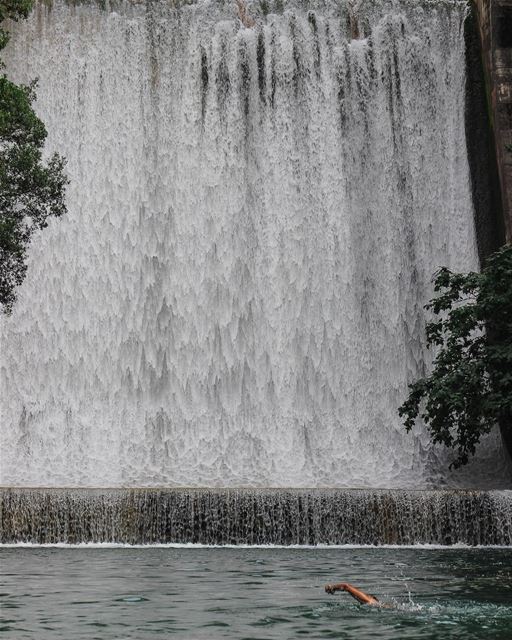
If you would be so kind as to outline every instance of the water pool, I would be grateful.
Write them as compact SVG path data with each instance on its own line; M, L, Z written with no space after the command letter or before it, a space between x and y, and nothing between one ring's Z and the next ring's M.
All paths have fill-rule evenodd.
M301 549L279 548L94 548L0 547L0 595L1 609L0 638L27 639L90 639L202 638L265 639L289 638L408 639L484 638L510 640L512 636L512 549L325 548ZM349 581L395 606L390 610L360 606L347 594L325 595L324 583L337 580Z

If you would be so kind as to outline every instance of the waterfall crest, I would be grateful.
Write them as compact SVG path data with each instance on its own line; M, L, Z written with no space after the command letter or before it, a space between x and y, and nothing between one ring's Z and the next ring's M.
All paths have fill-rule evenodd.
M28 274L12 317L1 320L2 484L42 486L352 486L423 487L444 484L505 485L505 463L497 435L489 437L468 481L462 474L446 476L446 454L432 447L423 429L407 436L396 413L410 383L430 366L424 340L425 302L432 296L431 275L441 265L464 271L478 267L464 128L464 2L368 1L262 2L250 6L257 24L248 30L237 20L235 3L208 1L181 5L165 2L72 3L40 1L28 21L15 25L6 57L9 76L24 83L39 77L37 111L49 129L48 147L68 157L69 216L54 222L32 242Z

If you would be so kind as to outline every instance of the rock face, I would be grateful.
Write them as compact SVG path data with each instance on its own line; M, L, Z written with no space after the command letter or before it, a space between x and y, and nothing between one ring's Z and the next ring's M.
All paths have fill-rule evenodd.
M501 202L495 203L501 217L495 228L494 221L489 219L488 230L480 228L479 233L483 239L481 245L483 249L480 253L481 258L505 241L512 242L512 0L474 0L481 46L481 52L484 70L489 114L494 141ZM510 456L512 457L512 424L502 425L502 438ZM488 237L489 233L495 236L494 240Z
M479 24L479 17L475 6L471 5L465 24L466 85L465 89L466 95L465 125L467 150L471 176L472 196L475 213L475 223L477 235L478 251L481 265L487 256L497 250L504 242L505 233L502 206L501 187L497 165L496 148L490 112L490 103L487 93L486 75L482 58L482 51Z
M512 0L474 0L477 12L484 66L487 78L487 88L495 140L502 199L503 215L506 240L512 243Z

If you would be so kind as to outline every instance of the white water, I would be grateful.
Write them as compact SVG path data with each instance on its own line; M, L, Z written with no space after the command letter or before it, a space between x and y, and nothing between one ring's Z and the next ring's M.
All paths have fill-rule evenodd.
M440 264L463 270L478 267L464 132L463 2L358 2L361 39L349 41L348 3L331 0L286 6L284 12L259 15L256 29L242 28L231 3L203 2L173 10L168 3L114 3L104 11L92 2L72 7L61 1L38 5L29 21L15 26L7 55L8 73L19 82L39 77L37 110L49 129L49 146L69 159L68 217L52 223L33 243L28 274L12 317L1 321L2 455L1 483L17 485L361 486L416 487L447 484L505 486L504 458L496 434L488 440L481 457L487 473L474 466L467 479L447 474L445 453L432 449L421 428L415 437L405 434L396 410L405 397L407 384L423 373L429 357L424 344L424 304L432 294L430 276Z

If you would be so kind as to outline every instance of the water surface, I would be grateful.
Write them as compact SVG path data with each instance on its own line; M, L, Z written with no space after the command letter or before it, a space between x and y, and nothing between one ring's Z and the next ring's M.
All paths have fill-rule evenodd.
M1 611L0 638L51 640L153 638L231 638L235 639L322 638L443 639L450 638L508 640L512 637L512 549L431 549L353 548L319 549L244 548L26 548L0 548L0 595ZM328 597L323 588L325 582L347 580L393 605L392 609L375 609L359 605L345 593Z

